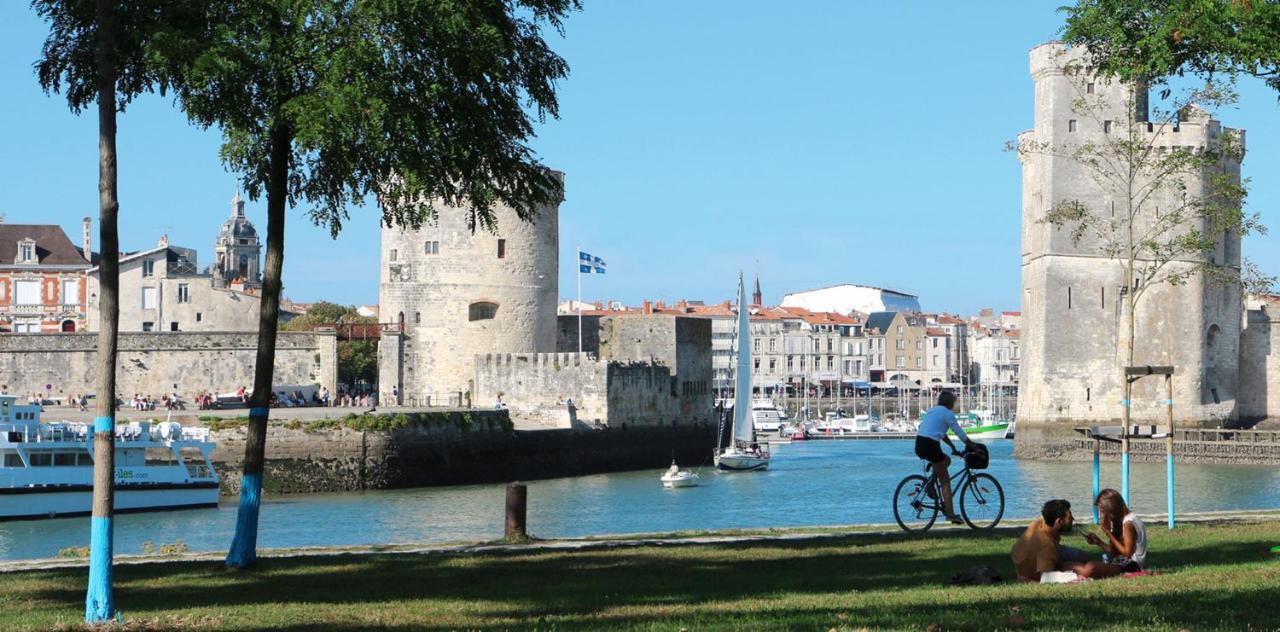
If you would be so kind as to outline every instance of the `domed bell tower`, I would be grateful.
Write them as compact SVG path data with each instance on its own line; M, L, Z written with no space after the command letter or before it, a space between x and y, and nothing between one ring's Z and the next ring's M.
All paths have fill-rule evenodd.
M261 286L260 269L260 259L261 245L255 227L246 217L244 211L244 202L237 191L232 200L232 215L221 227L215 246L215 263L213 269L215 287L227 287L235 283L242 283L247 288L256 288Z

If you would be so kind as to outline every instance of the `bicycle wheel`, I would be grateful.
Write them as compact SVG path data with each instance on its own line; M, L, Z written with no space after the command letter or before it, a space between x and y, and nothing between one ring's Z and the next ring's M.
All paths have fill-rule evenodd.
M965 522L973 529L986 530L993 529L1000 521L1003 515L1005 500L1002 488L996 478L984 473L972 474L960 495L960 511Z
M894 515L897 522L904 531L927 531L934 523L938 513L938 503L926 495L926 477L919 475L912 475L902 479L894 493Z

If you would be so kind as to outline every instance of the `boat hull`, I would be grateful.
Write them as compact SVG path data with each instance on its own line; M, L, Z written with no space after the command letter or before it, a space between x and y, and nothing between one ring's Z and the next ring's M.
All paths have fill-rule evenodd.
M75 485L62 487L31 487L0 490L0 520L33 519L89 515L92 507L92 486ZM210 507L217 507L219 491L217 482L188 484L133 486L117 485L114 497L115 512L120 513Z
M753 455L734 453L719 454L716 458L716 467L723 471L759 471L767 469L769 462L768 457L758 457Z
M679 488L692 487L698 485L698 475L681 473L682 474L672 477L664 475L661 479L663 486L667 488Z
M996 440L1008 438L1009 433L1010 423L997 423L995 424L988 424L970 428L964 428L964 432L970 439L977 440ZM954 438L955 434L949 431L948 434Z

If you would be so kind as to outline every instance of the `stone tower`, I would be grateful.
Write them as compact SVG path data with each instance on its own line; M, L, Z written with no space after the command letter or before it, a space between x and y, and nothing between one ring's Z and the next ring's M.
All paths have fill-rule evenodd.
M379 378L380 402L394 403L393 388L397 390L399 402L408 405L447 402L473 390L475 355L489 353L548 353L556 350L558 282L558 201L541 209L533 222L521 221L512 209L501 205L495 207L496 231L492 233L478 227L474 233L466 226L466 210L438 204L436 224L417 230L383 227L382 234L379 299L381 320L386 324L379 347Z
M255 227L246 217L244 211L244 202L237 191L232 200L232 215L221 227L215 245L215 261L213 273L215 287L226 287L237 280L250 288L260 286L260 259L261 245Z
M1022 264L1022 360L1019 384L1017 452L1030 457L1051 454L1071 440L1072 427L1117 422L1123 416L1123 339L1127 318L1124 295L1139 279L1125 279L1120 262L1100 255L1098 243L1087 238L1076 246L1068 229L1041 222L1047 212L1063 200L1080 200L1096 213L1127 203L1098 185L1085 167L1067 156L1023 152ZM1157 284L1147 289L1136 310L1135 365L1175 365L1174 408L1178 423L1217 423L1233 418L1236 401L1242 307L1239 289L1200 270L1181 285ZM1146 93L1128 99L1130 86L1098 77L1065 75L1063 66L1080 55L1055 42L1031 49L1030 68L1035 84L1034 128L1019 135L1020 143L1046 143L1053 147L1103 141L1108 133L1118 133L1129 122L1128 106L1135 106L1134 120L1146 122ZM1202 110L1186 108L1177 127L1146 126L1159 146L1202 147L1214 142L1225 129ZM1163 423L1165 394L1159 377L1136 382L1132 403L1132 423ZM1241 241L1238 234L1224 234L1210 264L1239 270ZM1101 116L1079 112L1076 104L1083 92L1100 96L1107 104ZM1239 162L1227 164L1228 172L1239 178ZM1206 190L1206 182L1190 183L1191 192ZM1170 263L1185 270L1200 261ZM1149 202L1143 209L1158 209L1162 200Z

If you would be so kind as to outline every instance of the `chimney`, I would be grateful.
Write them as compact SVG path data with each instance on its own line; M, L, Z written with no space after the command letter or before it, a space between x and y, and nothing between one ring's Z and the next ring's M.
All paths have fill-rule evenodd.
M86 261L92 262L92 224L90 216L83 219L83 235L82 239L83 255Z
M649 299L645 299L642 304L642 314L649 315L647 314L652 314L652 304Z

